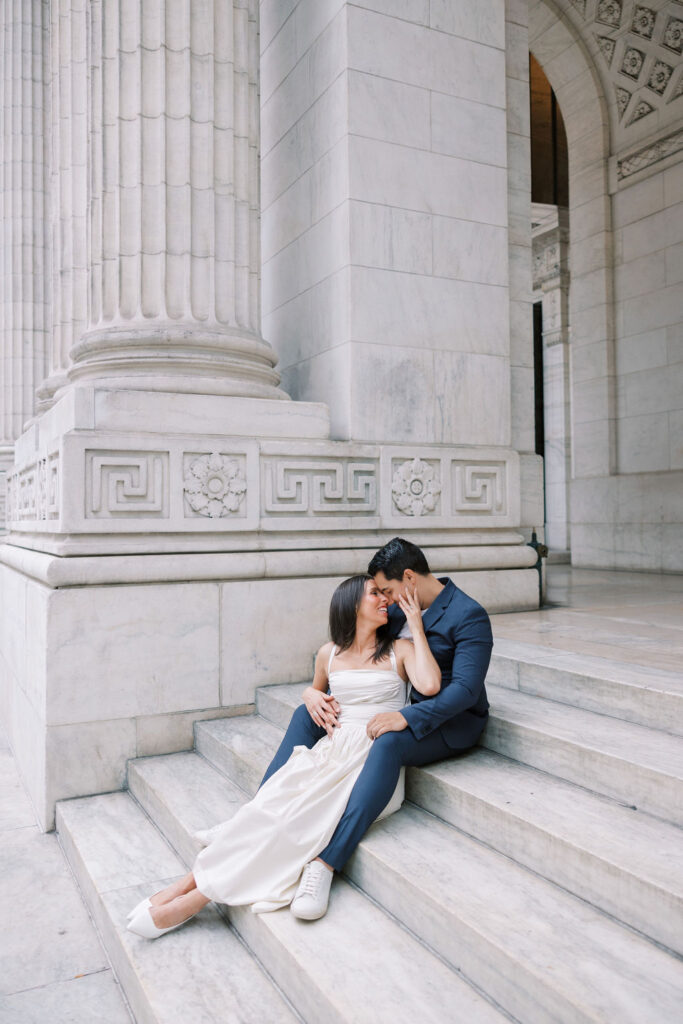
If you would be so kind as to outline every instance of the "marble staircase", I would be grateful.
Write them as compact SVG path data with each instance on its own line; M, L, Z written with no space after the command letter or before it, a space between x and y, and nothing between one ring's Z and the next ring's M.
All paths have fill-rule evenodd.
M344 1022L480 1022L646 1024L677 1019L683 1004L683 833L680 828L683 787L680 729L681 681L673 672L644 672L632 664L619 669L604 659L564 655L527 644L499 641L487 683L493 713L480 747L458 759L407 772L407 801L400 813L374 825L333 887L330 911L319 923L296 922L287 911L255 916L248 908L207 908L193 922L157 942L142 941L125 930L125 913L140 898L185 869L200 847L193 833L229 817L255 791L301 693L301 684L259 688L255 716L196 722L194 751L129 762L129 791L63 802L56 814L60 838L138 1022Z

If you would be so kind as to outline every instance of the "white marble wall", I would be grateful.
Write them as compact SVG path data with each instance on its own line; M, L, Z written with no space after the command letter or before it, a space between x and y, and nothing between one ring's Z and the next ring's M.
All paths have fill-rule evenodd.
M683 224L680 116L675 117L682 59L673 36L665 33L679 5L653 2L651 22L636 44L644 56L642 68L628 82L622 73L635 5L610 4L614 26L602 30L602 50L591 24L599 14L595 6L559 1L563 17L558 21L556 5L537 0L529 6L531 50L543 66L556 93L565 122L569 146L570 321L571 341L571 543L573 564L675 572L683 569L683 463L681 459L681 417L683 322L680 267ZM673 71L661 92L652 88L654 67L662 58ZM616 100L628 84L623 110Z
M683 469L683 165L682 161L629 187L623 187L613 196L615 256L616 349L618 436L617 463L619 473L643 473Z
M574 558L576 564L613 566L617 568L683 572L683 300L683 160L630 185L624 184L613 197L615 248L614 288L615 310L617 475L589 486L577 481L573 485L572 505Z
M460 4L409 2L400 6L325 1L311 4L263 6L262 57L263 304L265 333L279 351L286 388L297 398L316 396L330 404L333 436L406 441L429 437L441 442L508 444L510 440L510 390L507 225L508 221L505 25L504 0Z

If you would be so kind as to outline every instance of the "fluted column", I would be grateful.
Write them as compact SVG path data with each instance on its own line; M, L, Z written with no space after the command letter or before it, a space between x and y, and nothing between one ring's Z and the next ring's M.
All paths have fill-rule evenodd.
M11 459L12 445L34 412L34 393L46 373L47 323L45 204L46 181L44 139L46 135L44 83L47 65L46 49L48 6L46 0L5 0L0 6L0 111L2 222L0 269L0 468Z
M50 5L50 70L49 81L50 103L49 245L51 254L51 328L49 340L49 375L38 390L38 407L42 409L51 403L57 390L66 383L71 347L87 327L87 277L88 139L88 97L87 0L54 0Z
M259 292L258 83L258 3L254 0L94 0L88 6L89 81L88 96L89 139L88 302L86 327L71 349L70 379L102 382L119 387L282 398L272 350L260 337Z

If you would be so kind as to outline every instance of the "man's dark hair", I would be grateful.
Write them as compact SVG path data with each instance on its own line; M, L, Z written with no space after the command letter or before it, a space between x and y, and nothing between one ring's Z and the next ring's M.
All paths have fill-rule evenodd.
M414 544L400 537L396 537L380 548L369 563L368 572L371 576L375 576L380 570L388 580L402 580L405 569L409 569L421 575L428 575L430 571L426 558L422 550Z
M329 614L329 628L331 638L340 653L349 648L355 639L358 610L365 591L365 584L373 578L366 573L344 580L335 590L332 597ZM387 656L392 644L388 624L378 627L376 634L376 646L372 661L377 662Z

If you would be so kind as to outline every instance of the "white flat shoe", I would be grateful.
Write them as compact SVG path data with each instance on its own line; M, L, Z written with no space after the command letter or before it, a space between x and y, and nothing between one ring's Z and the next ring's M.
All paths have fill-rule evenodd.
M334 873L320 861L315 860L310 862L305 866L300 883L295 896L290 906L290 910L294 917L304 920L316 920L322 917L327 911L330 889Z
M154 923L151 913L151 908L147 907L140 910L136 916L132 919L127 926L128 930L144 938L153 939L157 938L177 928L186 923L186 920L180 923L166 928L158 928Z
M127 918L128 922L132 921L139 911L147 908L152 906L150 898L146 898L141 901L128 913Z

